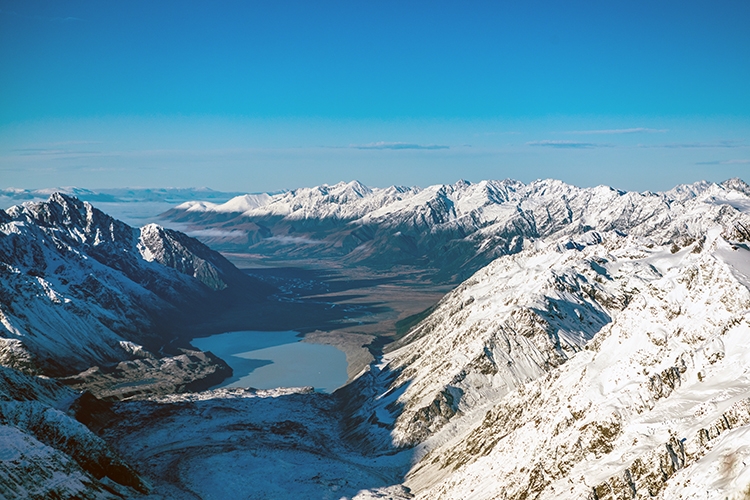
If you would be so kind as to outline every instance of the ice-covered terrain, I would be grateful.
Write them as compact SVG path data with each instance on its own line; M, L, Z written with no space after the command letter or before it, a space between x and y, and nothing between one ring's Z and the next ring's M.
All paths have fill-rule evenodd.
M113 414L106 405L89 394L79 394L50 379L26 375L10 368L0 367L0 497L10 499L45 498L74 499L112 499L135 496L147 492L147 487L135 471L116 454L109 445L92 431L100 429Z
M13 444L0 460L0 475L25 488L24 473L44 491L60 483L64 497L117 495L156 498L343 498L496 499L747 498L750 493L750 186L737 178L718 184L702 182L659 193L627 193L604 187L584 189L549 180L527 184L509 181L409 189L372 190L355 183L294 191L261 199L235 200L244 216L206 204L182 206L182 212L219 230L256 225L259 232L295 227L295 231L257 236L299 248L312 246L307 240L343 241L338 219L354 232L369 227L383 236L401 226L421 238L413 248L417 254L440 240L444 246L421 257L435 264L441 251L454 260L453 275L493 256L492 261L459 285L354 381L330 396L305 389L270 390L226 389L115 403L111 408L89 398L84 412L74 410L78 393L35 377L33 391L5 376L0 439ZM133 473L121 482L106 474L96 475L78 461L75 449L44 441L33 422L63 421L84 432L73 417L101 433L91 447ZM181 270L182 261L150 248L140 254ZM348 248L346 256L375 251L377 236ZM38 464L50 459L56 476L41 477ZM12 296L29 298L44 291L30 286ZM138 344L119 344L136 352Z

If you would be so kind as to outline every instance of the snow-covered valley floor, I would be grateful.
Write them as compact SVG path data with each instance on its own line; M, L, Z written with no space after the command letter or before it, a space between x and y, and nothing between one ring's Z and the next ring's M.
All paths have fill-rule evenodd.
M411 454L407 451L388 456L368 457L358 453L341 440L332 396L301 388L263 391L235 389L220 389L192 395L174 396L152 401L122 403L115 408L120 423L106 431L104 436L128 462L133 464L152 488L147 498L254 499L285 498L305 498L328 499L352 498L365 489L358 498L376 498L380 493L390 498L410 498L400 484L410 464Z

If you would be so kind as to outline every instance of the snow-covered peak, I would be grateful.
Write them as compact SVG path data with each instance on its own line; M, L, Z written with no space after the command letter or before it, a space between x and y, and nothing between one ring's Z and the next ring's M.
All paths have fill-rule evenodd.
M721 183L721 186L727 189L734 190L744 194L750 197L750 186L746 182L739 178L735 177L727 180Z
M286 217L290 219L324 219L329 218L349 220L353 220L370 211L410 195L415 189L394 186L386 189L370 188L357 181L352 181L329 185L325 184L311 188L302 188L271 196L262 203L243 212L245 216L252 217L275 216Z
M537 180L527 184L507 179L432 185L424 189L407 187L367 188L357 181L299 189L270 196L266 203L241 213L227 214L210 207L200 213L188 211L194 207L168 212L165 217L185 224L207 243L223 251L255 253L275 258L336 258L352 264L390 267L397 263L437 269L435 280L457 282L501 255L518 252L526 245L541 238L566 235L570 238L587 231L616 231L626 235L648 236L656 245L678 238L697 238L707 225L726 222L740 213L750 213L750 196L744 193L742 181L727 181L726 185L704 182L681 186L665 193L627 192L604 186L581 188L553 179Z
M242 213L264 205L271 200L271 195L264 193L258 194L248 194L235 197L228 201L222 204L218 204L204 201L192 201L183 203L174 208L192 212L205 212L228 213Z
M204 301L211 291L234 287L256 286L260 290L269 290L237 269L224 258L201 243L181 233L150 224L138 230L103 213L90 204L61 193L53 193L47 202L27 203L0 212L0 296L0 364L31 372L58 374L132 356L122 341L153 342L155 325L181 308Z
M675 200L683 202L697 197L704 193L715 184L705 181L700 181L690 184L681 184L663 194L670 200Z
M203 201L187 201L176 206L175 208L179 210L183 210L187 212L200 212L213 211L219 204Z

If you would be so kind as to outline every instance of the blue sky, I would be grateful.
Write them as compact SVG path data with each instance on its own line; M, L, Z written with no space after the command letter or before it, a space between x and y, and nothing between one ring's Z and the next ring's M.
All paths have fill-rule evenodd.
M526 181L550 176L579 185L609 184L624 189L657 190L700 179L721 180L736 175L750 181L750 2L721 2L460 2L316 1L180 2L0 1L0 183L5 187L209 186L216 189L253 191L274 190L356 178L370 185L408 184L412 185L511 177Z

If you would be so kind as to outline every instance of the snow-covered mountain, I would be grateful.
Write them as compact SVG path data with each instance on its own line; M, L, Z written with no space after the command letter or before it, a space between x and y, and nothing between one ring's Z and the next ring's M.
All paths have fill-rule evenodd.
M0 209L5 209L23 202L44 202L54 193L59 192L92 203L109 215L130 225L138 227L158 221L158 215L178 204L191 200L211 205L223 203L241 194L237 192L227 192L217 191L206 188L131 188L89 189L77 187L57 187L53 188L33 189L4 188L0 190Z
M153 225L135 229L108 216L87 203L56 192L45 202L14 206L0 213L0 364L30 372L58 376L75 374L94 365L151 356L175 338L188 321L217 301L222 290L238 289L251 301L271 293L271 288L243 274L218 253L183 234Z
M602 188L588 200L599 211L587 210L582 222L600 230L560 231L526 246L516 254L500 257L447 295L436 308L360 379L340 392L347 413L346 436L375 455L400 447L415 447L416 460L404 483L419 498L697 498L744 498L750 485L750 285L750 189L738 179L719 185L703 183L660 195L607 194ZM624 217L622 196L629 199L629 217Z
M628 231L651 218L661 219L659 225L670 229L654 235L659 243L678 236L679 228L669 224L673 217L697 203L718 206L746 203L739 179L717 184L703 182L662 193L639 193L618 191L608 187L579 188L554 180L541 180L526 184L511 180L429 186L424 189L393 186L385 189L369 188L356 181L294 190L268 197L236 198L222 205L185 203L163 214L166 219L187 224L187 231L213 247L227 251L256 253L278 259L313 258L335 258L338 262L382 268L405 264L432 269L436 281L460 281L498 257L522 251L525 242L562 234L577 234L588 231Z

